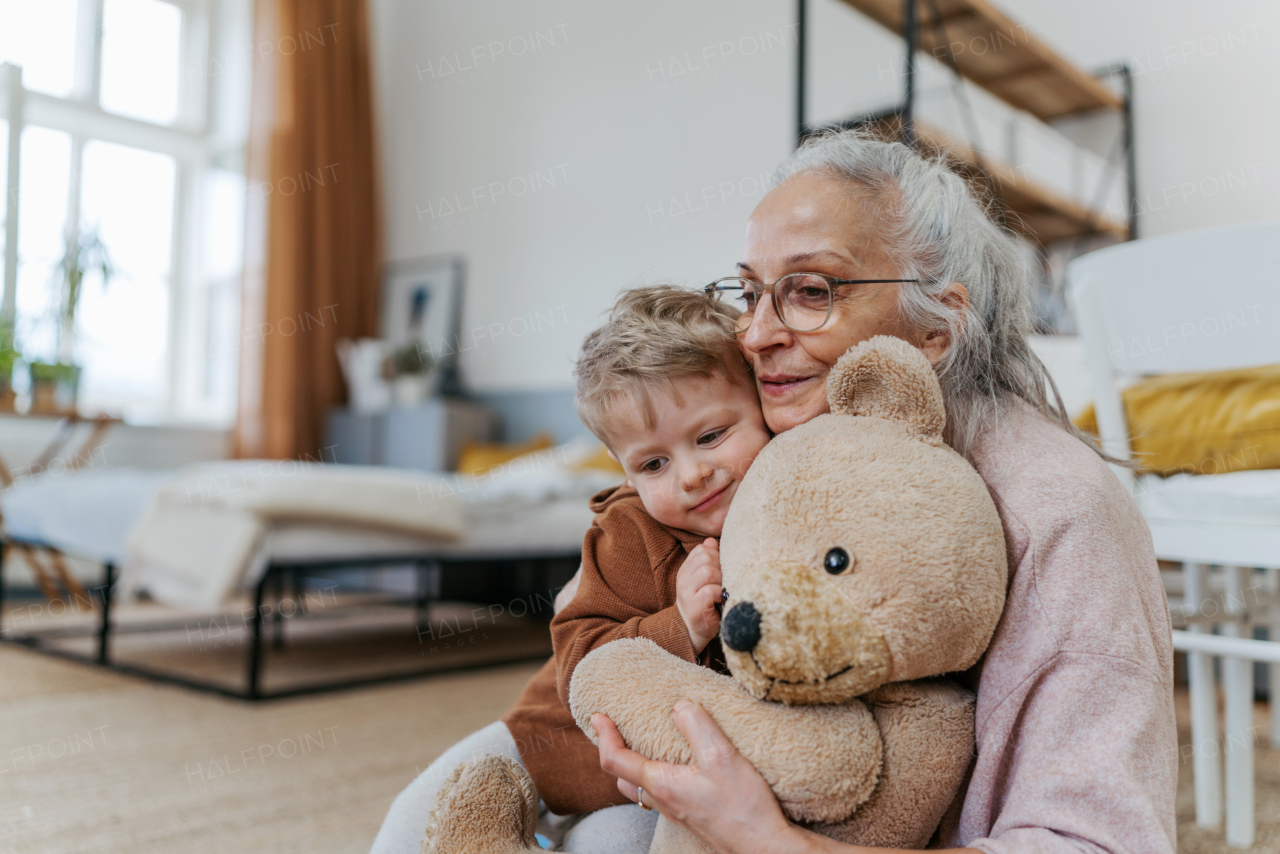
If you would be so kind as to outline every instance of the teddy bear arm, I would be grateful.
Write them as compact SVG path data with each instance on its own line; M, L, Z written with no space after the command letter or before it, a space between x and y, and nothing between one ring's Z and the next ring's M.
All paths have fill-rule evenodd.
M974 694L944 679L888 684L866 696L882 734L885 755L879 783L870 799L845 821L813 828L822 834L852 844L898 848L925 848L962 785L974 754Z
M753 764L769 784L788 818L799 822L832 821L847 817L872 797L878 783L883 757L882 733L869 707L858 699L839 705L791 706L761 701L737 691L700 700L743 756Z
M708 711L736 748L762 773L790 819L804 821L833 821L845 818L872 795L879 775L882 755L881 732L869 707L860 701L827 706L790 706L756 699L731 678L681 660L644 638L615 641L590 653L575 672L571 688L571 708L579 725L596 744L599 736L590 721L592 713L604 713L616 724L628 746L650 759L690 765L696 757L672 720L672 708L681 698L695 701Z

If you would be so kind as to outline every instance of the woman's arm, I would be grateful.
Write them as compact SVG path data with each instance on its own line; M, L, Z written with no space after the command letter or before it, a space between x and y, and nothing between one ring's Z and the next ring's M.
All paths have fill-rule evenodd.
M663 816L696 834L721 854L820 854L827 851L842 854L873 854L892 850L843 844L792 825L785 817L775 797L760 773L740 754L702 706L683 700L673 708L674 723L693 749L695 765L679 765L649 760L627 748L613 722L603 715L594 715L592 722L599 734L601 765L605 771L618 777L618 790L635 802L640 788L644 789L644 805L658 809ZM953 853L982 854L972 849L952 849Z

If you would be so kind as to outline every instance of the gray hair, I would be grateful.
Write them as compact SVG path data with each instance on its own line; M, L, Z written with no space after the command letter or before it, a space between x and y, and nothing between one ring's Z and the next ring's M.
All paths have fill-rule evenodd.
M941 156L924 157L900 143L880 140L864 130L827 131L810 137L776 173L775 186L801 174L829 175L854 185L854 193L866 194L890 254L900 266L899 277L921 281L900 287L900 310L905 321L916 329L949 329L952 345L936 369L943 392L948 419L948 442L966 457L977 437L992 425L1006 406L1019 399L1101 454L1095 442L1072 424L1053 380L1027 341L1033 329L1032 285L1037 263L1031 247L995 223L965 178L953 171ZM968 308L951 308L939 298L952 281L965 285L969 300Z

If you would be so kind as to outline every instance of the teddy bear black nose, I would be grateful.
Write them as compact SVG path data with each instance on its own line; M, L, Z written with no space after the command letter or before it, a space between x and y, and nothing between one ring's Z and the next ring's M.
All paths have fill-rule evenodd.
M751 652L760 640L760 614L751 602L742 602L733 606L724 617L721 629L721 641L730 649L741 652Z

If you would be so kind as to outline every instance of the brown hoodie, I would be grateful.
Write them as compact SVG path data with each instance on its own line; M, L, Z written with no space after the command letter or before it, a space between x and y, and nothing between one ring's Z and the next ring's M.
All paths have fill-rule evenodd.
M676 605L676 574L691 550L705 540L703 536L663 525L647 514L634 487L616 486L594 495L589 506L597 515L583 542L581 583L573 599L551 622L554 657L532 678L511 710L503 718L543 801L552 812L565 816L630 802L617 790L615 779L600 768L598 750L576 725L567 705L571 675L579 662L592 650L618 638L647 637L681 659L724 670L724 657L717 637L697 656Z

